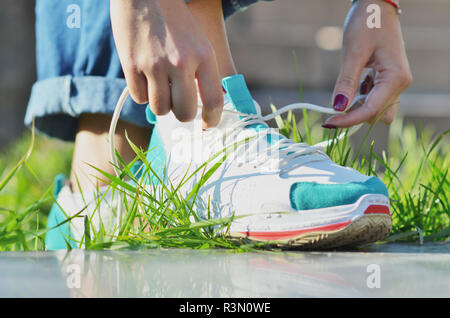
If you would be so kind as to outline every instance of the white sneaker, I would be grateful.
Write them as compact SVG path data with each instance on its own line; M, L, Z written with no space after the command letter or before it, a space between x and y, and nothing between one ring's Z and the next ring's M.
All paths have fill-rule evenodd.
M117 209L119 197L117 192L112 191L110 187L107 186L81 193L73 193L70 185L63 175L58 175L55 180L54 196L58 199L50 211L47 223L47 229L51 229L46 234L45 241L47 250L54 250L65 249L69 246L72 248L84 248L86 240L85 217L89 217L88 228L90 235L89 239L93 239L95 234L101 230L108 234L114 233L115 227L115 213ZM111 241L113 237L104 237L105 241ZM62 223L68 219L67 223Z
M385 186L378 178L366 176L350 168L340 166L332 161L321 148L295 142L281 135L274 129L270 129L265 123L271 116L262 117L260 108L250 95L242 75L236 75L223 79L223 86L226 91L224 109L220 123L217 128L202 131L200 110L193 122L180 123L172 113L156 117L148 112L149 121L156 121L151 140L147 160L152 163L152 168L176 186L182 181L187 172L192 173L206 161L210 160L209 168L219 161L222 155L212 160L211 156L225 147L235 148L200 189L196 198L194 210L201 216L207 218L209 205L212 217L247 216L233 221L228 234L235 238L245 238L255 241L269 241L280 245L310 247L333 247L364 244L385 238L391 231L391 219L388 193ZM201 171L196 176L181 186L180 193L187 196L201 179ZM281 110L277 114L295 108L308 106L304 104L298 104ZM249 137L248 142L241 142Z

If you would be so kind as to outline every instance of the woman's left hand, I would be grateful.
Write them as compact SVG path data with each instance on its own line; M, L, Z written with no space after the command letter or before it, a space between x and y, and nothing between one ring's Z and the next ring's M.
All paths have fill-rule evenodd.
M387 124L393 123L397 111L399 96L412 83L412 76L406 54L400 26L398 14L393 6L383 1L377 3L381 9L381 28L369 28L366 21L369 14L366 11L367 6L375 2L372 0L359 0L354 3L347 17L344 28L343 51L343 61L333 94L334 110L343 111L352 104L359 86L359 93L367 96L366 100L362 106L353 108L346 113L332 116L322 126L326 128L348 127L365 122L373 122L379 120ZM360 84L360 77L365 67L373 69Z

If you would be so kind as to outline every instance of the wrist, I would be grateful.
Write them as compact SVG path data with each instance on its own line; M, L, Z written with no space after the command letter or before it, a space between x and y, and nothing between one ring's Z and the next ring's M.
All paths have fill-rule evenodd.
M398 0L377 0L378 2L382 2L386 4L387 5L389 5L395 9L398 15L400 15L402 12L402 10L400 6L400 1ZM365 0L351 0L351 3L354 4L354 3L363 1ZM370 1L372 4L373 2L373 0L368 0L365 2Z

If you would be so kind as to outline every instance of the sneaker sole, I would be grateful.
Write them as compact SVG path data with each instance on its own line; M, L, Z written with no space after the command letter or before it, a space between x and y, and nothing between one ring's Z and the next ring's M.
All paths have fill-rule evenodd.
M352 220L318 227L294 231L274 232L233 232L229 233L230 238L241 240L248 240L252 242L263 242L280 247L289 248L316 249L326 249L342 247L354 247L363 245L381 240L385 238L390 234L392 227L392 221L389 206L381 205L369 205L362 215L357 217Z

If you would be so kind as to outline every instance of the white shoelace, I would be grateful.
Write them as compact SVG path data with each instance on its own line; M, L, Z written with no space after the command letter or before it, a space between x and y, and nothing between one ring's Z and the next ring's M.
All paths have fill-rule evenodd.
M227 129L229 133L223 137L228 140L232 138L246 127L250 125L261 124L267 127L266 122L290 110L305 109L327 114L343 114L331 108L307 103L294 103L285 106L270 114L263 116L260 114L248 114L225 108L223 112L230 112L241 116L241 120L234 123ZM281 135L280 139L265 150L266 154L270 154L277 153L278 160L277 164L280 169L287 166L293 160L305 155L316 153L320 153L326 156L323 149L336 140L331 139L316 144L312 146L306 143L298 143ZM114 137L117 124L124 104L129 94L128 86L123 91L116 105L114 113L111 122L109 131L110 157L113 164L113 168L117 176L120 176L119 164L115 152L115 144ZM261 138L267 138L268 135L276 135L280 136L280 133L274 129L269 127L258 131L257 136L249 147L238 147L237 152L246 157L250 161L260 155L255 151ZM361 124L351 128L349 132L340 134L336 139L340 140L346 136L349 136L356 132L362 125ZM360 95L355 98L352 105L345 110L348 111L353 105L364 100L367 95ZM258 157L260 165L265 161L270 160L270 156ZM119 204L117 219L118 225L121 218L121 208L122 204Z
M307 103L295 103L287 105L272 113L267 115L242 113L233 109L225 106L223 112L226 112L241 116L241 120L235 122L231 124L223 135L225 140L224 147L229 146L237 140L237 136L248 126L261 124L268 128L257 130L253 130L253 136L248 135L245 137L256 137L245 145L238 146L235 152L237 157L241 156L259 167L268 161L275 166L281 172L286 172L292 168L289 164L292 160L312 154L322 154L324 159L329 157L324 153L323 149L336 140L332 139L321 142L314 145L310 145L306 143L298 143L284 136L276 129L268 127L266 122L273 119L282 114L292 110L303 109L307 109L328 114L342 114L330 108ZM269 146L264 148L264 152L258 151L258 146L262 139L266 139L269 135L273 136L278 140ZM356 132L362 125L358 125L351 128L347 135L349 136ZM361 95L356 98L354 104L363 100L366 96ZM340 141L347 134L343 133L335 138ZM215 129L210 129L213 134ZM305 159L303 163L308 162ZM286 171L283 168L288 167ZM258 104L258 110L260 109Z

